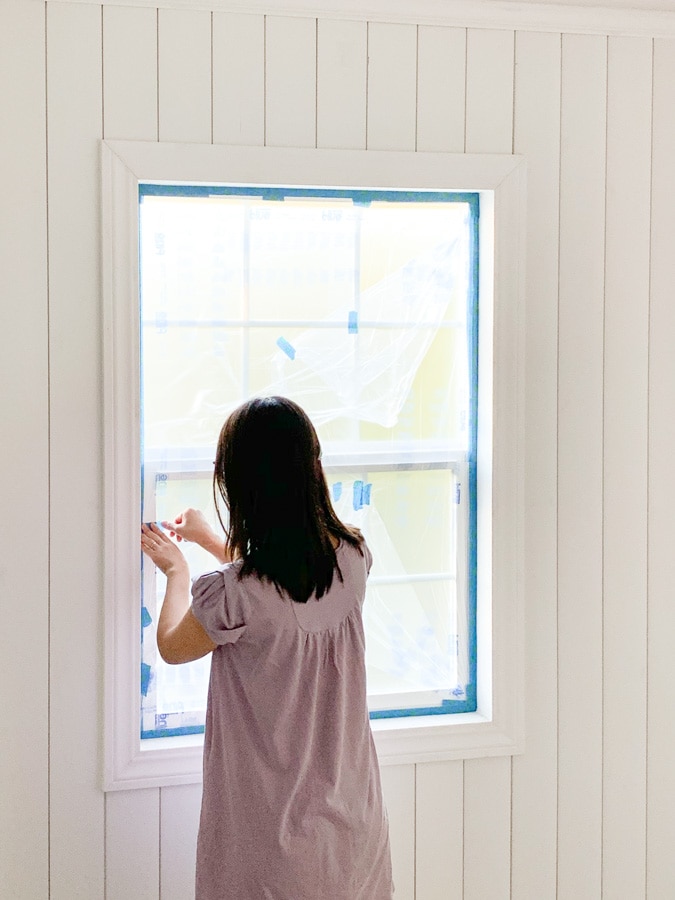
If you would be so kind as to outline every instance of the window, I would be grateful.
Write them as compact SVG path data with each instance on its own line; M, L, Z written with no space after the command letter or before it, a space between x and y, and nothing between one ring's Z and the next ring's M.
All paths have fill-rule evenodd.
M362 527L376 556L366 607L370 715L382 763L518 751L522 716L520 691L521 351L520 281L522 168L519 158L113 143L103 147L104 355L106 444L106 788L111 789L199 780L208 659L185 667L166 667L157 660L153 632L164 587L153 566L142 566L138 549L139 508L144 520L168 518L185 505L209 506L213 449L226 414L248 396L278 393L294 398L310 413L319 433L329 487L339 516ZM214 566L191 546L193 572Z
M364 611L371 718L462 713L476 709L475 596L475 511L477 346L478 194L188 185L140 184L140 222L143 520L166 520L188 504L211 508L212 453L225 415L251 395L286 394L308 410L322 441L324 469L338 515L362 529L375 556ZM203 732L210 658L178 668L164 664L156 651L155 626L166 579L143 560L141 735L143 739ZM184 545L194 573L212 568L214 562L198 546Z

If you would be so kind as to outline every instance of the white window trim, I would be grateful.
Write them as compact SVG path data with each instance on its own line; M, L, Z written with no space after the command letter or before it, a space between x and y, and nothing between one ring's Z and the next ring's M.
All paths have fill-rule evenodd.
M477 713L375 720L372 725L381 765L520 753L523 749L523 476L524 234L525 166L522 157L505 155L462 155L439 153L294 149L111 141L102 143L102 202L104 413L105 601L104 788L110 790L190 783L202 780L202 735L140 742L139 715L141 654L139 517L140 509L140 425L138 283L138 182L257 184L481 192L479 312L478 597L478 708Z

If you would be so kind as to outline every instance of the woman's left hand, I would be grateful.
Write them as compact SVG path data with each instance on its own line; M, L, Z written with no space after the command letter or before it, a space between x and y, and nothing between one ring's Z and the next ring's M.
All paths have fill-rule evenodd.
M142 524L141 549L163 573L167 575L183 570L187 571L187 561L178 546L163 533L155 523L146 524Z

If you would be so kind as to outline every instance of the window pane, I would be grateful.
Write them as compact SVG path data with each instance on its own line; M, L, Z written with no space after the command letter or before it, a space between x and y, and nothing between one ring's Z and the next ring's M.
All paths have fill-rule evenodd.
M142 431L144 468L143 519L167 520L189 505L212 511L210 478L216 439L227 414L249 396L282 394L302 404L318 429L329 487L339 517L362 528L375 557L365 606L370 704L374 716L465 709L475 689L471 647L473 588L467 579L472 544L469 494L475 447L471 365L476 366L474 339L475 200L439 195L235 188L198 188L154 185L141 190ZM209 660L181 667L182 675L157 658L154 630L164 590L163 577L143 563L143 679L142 718L144 735L199 729L203 723ZM214 560L194 545L185 546L193 575L214 568Z
M140 210L142 299L144 318L155 320L159 327L166 321L208 321L220 318L226 312L228 319L240 319L243 314L244 286L244 232L245 209L241 202L221 197L171 196L144 197Z
M320 201L305 198L280 202L260 201L251 203L249 223L249 277L250 317L255 320L274 319L296 320L323 319L328 313L339 314L346 320L348 311L353 307L355 278L358 272L355 239L359 211L347 200Z
M244 331L238 328L185 327L165 324L161 329L149 324L143 328L143 363L142 370L144 437L146 448L174 448L200 446L214 447L225 416L242 400L242 367Z

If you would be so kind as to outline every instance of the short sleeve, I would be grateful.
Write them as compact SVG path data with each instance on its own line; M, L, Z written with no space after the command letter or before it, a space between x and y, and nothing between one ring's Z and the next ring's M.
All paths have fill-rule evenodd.
M194 580L192 586L192 612L213 642L219 645L236 642L246 630L247 626L243 608L241 593L236 576L229 567L206 574Z

